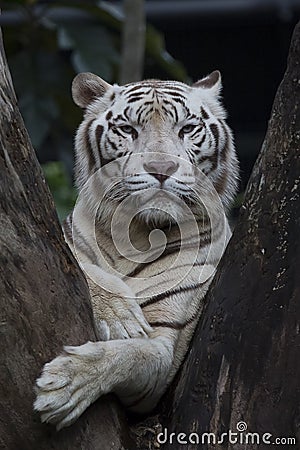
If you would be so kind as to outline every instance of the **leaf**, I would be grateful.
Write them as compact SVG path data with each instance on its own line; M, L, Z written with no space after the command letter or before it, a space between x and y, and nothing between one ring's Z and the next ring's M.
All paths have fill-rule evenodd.
M164 70L168 76L183 82L190 82L190 79L182 63L181 63L175 59L167 52L163 35L152 26L147 23L146 34L146 56L152 58L158 66ZM79 10L88 12L91 16L91 20L98 20L100 26L106 26L105 30L111 34L116 32L120 40L122 30L124 17L120 8L106 1L100 1L95 5L88 3L89 2L83 3L79 7L77 2L64 1L58 3L67 7L77 7ZM90 27L90 25L85 25L86 29ZM80 33L79 31L77 37L80 38ZM100 74L102 72L95 72Z
M19 99L19 106L34 147L39 148L47 136L54 120L59 116L59 110L56 104L55 97L56 90L60 88L61 78L60 59L54 54L46 52L38 52L30 54L24 50L13 57L10 61L13 75L14 83Z
M119 55L116 49L113 37L101 24L96 25L92 24L87 26L85 25L76 26L67 25L58 28L58 41L61 48L66 49L74 49L71 57L73 66L76 72L82 72L89 71L100 75L108 81L112 81L114 71L114 67L119 63Z
M39 97L32 92L28 92L20 98L20 107L23 117L34 147L38 149L48 134L53 120L59 116L59 112L53 99L47 96Z
M64 220L65 218L72 209L75 203L76 197L76 191L73 187L67 174L64 164L61 162L49 162L42 165L46 180L48 184L53 196L60 221Z

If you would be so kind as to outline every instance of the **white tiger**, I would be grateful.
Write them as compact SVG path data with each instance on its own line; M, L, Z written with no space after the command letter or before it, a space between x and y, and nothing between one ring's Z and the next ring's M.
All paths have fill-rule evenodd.
M170 384L184 357L203 306L204 297L217 264L230 237L230 231L224 212L235 194L238 176L238 165L231 132L225 121L226 114L219 100L221 85L220 73L216 71L191 86L173 81L146 80L122 86L110 85L97 76L89 73L79 74L73 82L72 90L74 102L86 111L76 137L76 180L80 195L73 216L69 216L64 226L65 237L85 271L90 289L98 342L90 342L77 347L65 347L63 353L44 366L42 374L36 383L37 397L33 408L41 413L42 421L56 424L58 429L73 423L89 405L102 395L112 392L116 393L124 404L133 411L147 412L153 409Z

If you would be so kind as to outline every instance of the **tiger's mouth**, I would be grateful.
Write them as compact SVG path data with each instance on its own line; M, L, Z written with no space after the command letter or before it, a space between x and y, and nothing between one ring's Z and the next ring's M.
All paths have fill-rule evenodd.
M176 187L170 186L166 186L162 183L159 187L152 187L145 188L142 192L137 190L137 196L139 193L144 201L156 202L164 204L172 203L180 207L183 201L186 206L193 206L197 204L196 200L196 196L193 190L187 188L183 190Z
M113 211L121 206L125 214L130 214L137 217L140 223L154 223L160 226L184 220L187 214L187 209L190 209L193 214L197 211L197 206L198 202L195 193L195 177L190 173L186 171L183 176L180 174L158 177L158 171L154 178L150 173L139 172L132 170L132 173L110 178L108 173L98 181L100 184L107 183L107 188L105 194L105 205Z
M160 186L162 187L150 187L137 191L130 196L133 208L135 208L136 216L140 222L146 223L147 225L154 224L160 228L166 225L172 225L181 222L186 216L186 210L190 208L190 206L194 204L193 199L174 190L169 187Z

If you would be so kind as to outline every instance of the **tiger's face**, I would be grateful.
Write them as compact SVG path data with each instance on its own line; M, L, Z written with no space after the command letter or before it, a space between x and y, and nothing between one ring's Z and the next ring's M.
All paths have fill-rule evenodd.
M191 87L179 82L151 80L129 84L125 86L109 85L94 74L79 74L73 82L73 96L75 103L86 109L85 117L78 131L76 139L76 147L77 183L80 188L99 168L110 167L110 174L118 180L115 187L111 191L111 200L120 201L128 196L142 219L163 223L171 218L178 220L182 214L183 203L193 207L196 213L201 187L209 180L207 191L211 185L225 202L230 197L235 185L237 165L231 132L225 122L225 112L218 99L220 88L220 73L215 71L211 75L201 80ZM233 175L229 173L228 169L233 170Z

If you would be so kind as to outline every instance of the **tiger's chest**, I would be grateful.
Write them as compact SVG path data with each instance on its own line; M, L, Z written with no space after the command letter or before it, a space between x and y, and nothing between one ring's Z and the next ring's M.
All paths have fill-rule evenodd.
M125 281L135 294L138 301L142 303L147 299L162 295L166 292L170 292L180 285L183 293L185 288L192 285L200 287L202 283L206 281L213 271L215 266L215 253L220 252L218 238L212 243L210 230L200 230L193 227L184 226L184 230L177 227L170 230L155 230L149 233L149 229L143 234L132 237L129 242L125 242L124 235L119 243L103 233L97 232L98 247L107 265L101 268L105 270L109 268L112 273Z

